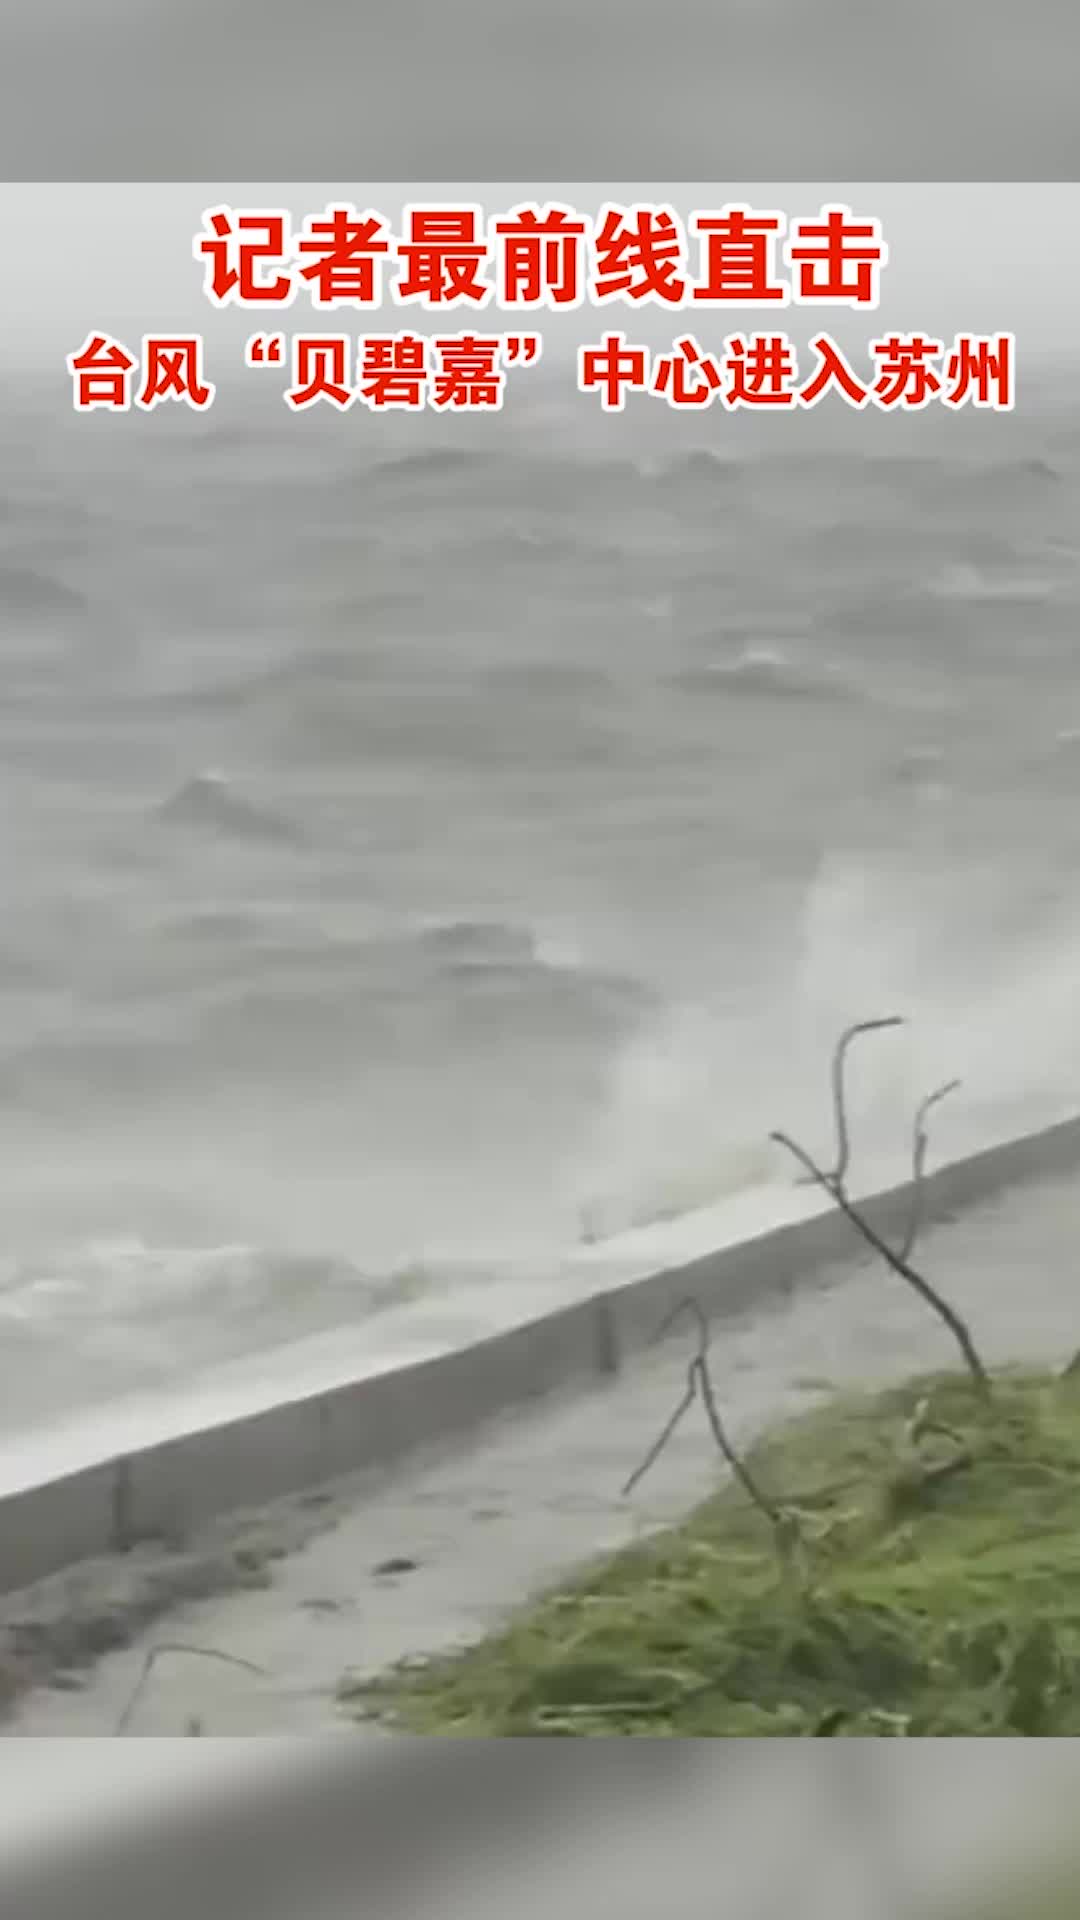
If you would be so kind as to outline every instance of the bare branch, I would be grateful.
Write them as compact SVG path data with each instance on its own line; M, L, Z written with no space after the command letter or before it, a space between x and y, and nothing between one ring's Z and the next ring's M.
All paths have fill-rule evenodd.
M961 1086L960 1079L955 1079L934 1090L920 1104L915 1117L913 1136L912 1162L913 1168L912 1203L907 1232L898 1252L900 1258L906 1260L913 1250L922 1222L923 1179L928 1138L926 1118L931 1108Z
M921 1134L925 1142L925 1119L930 1109L952 1092L960 1088L962 1084L960 1078L955 1078L936 1089L924 1098L916 1113L916 1138Z
M243 1658L214 1649L183 1643L159 1643L147 1652L139 1677L114 1730L115 1737L125 1733L148 1682L153 1668L159 1658L166 1654L179 1654L216 1660L258 1675L265 1674L265 1669ZM196 1725L201 1732L201 1723L188 1720L187 1732L194 1732Z
M737 1452L726 1433L718 1408L705 1356L701 1354L691 1365L696 1371L701 1395L713 1434L719 1448L732 1471L752 1501L766 1516L775 1528L783 1518L781 1511L759 1488L746 1465Z
M655 1462L695 1399L700 1396L716 1443L729 1467L752 1501L777 1530L784 1524L785 1514L761 1490L727 1434L719 1409L709 1370L708 1355L711 1335L708 1320L699 1302L690 1295L676 1304L657 1329L650 1344L658 1342L681 1314L688 1313L697 1321L698 1349L688 1368L686 1389L682 1398L644 1460L627 1482L622 1492L627 1495Z
M904 1258L893 1251L854 1207L835 1178L818 1167L807 1152L786 1134L776 1131L769 1137L790 1152L831 1197L861 1235L900 1277L904 1279L946 1324L959 1346L969 1372L980 1393L986 1396L991 1392L989 1378L976 1350L966 1324L951 1306Z
M631 1475L622 1489L622 1497L628 1496L657 1460L683 1418L693 1404L696 1394L696 1377L692 1361L688 1374L688 1383L683 1397L644 1459Z
M903 1016L887 1016L852 1024L841 1035L833 1052L831 1076L837 1151L836 1165L829 1178L842 1186L850 1163L850 1139L846 1109L845 1076L846 1056L853 1041L860 1035L904 1024Z
M658 1438L622 1490L623 1498L628 1495L655 1463L693 1402L697 1391L696 1363L692 1362L688 1369L686 1391ZM704 1356L708 1350L710 1335L708 1322L700 1303L691 1295L676 1303L653 1333L648 1344L652 1346L658 1344L682 1314L690 1314L695 1319L698 1331L698 1357Z

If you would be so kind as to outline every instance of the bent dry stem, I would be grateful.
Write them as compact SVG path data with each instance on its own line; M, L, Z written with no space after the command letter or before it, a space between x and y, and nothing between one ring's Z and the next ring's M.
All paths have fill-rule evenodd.
M856 1038L864 1034L905 1025L903 1015L890 1015L856 1023L848 1027L841 1035L834 1050L831 1069L832 1090L837 1149L837 1163L829 1178L838 1186L843 1186L850 1162L851 1146L846 1108L845 1069L848 1050Z
M935 1288L902 1257L893 1251L835 1183L814 1162L805 1150L783 1132L773 1132L769 1137L793 1155L832 1198L837 1206L867 1242L943 1321L955 1339L974 1384L982 1396L989 1397L991 1389L989 1376L975 1347L970 1331L962 1318Z
M686 1390L665 1426L643 1460L625 1484L623 1494L628 1496L658 1459L695 1399L700 1399L718 1448L735 1477L753 1503L777 1530L778 1540L784 1531L787 1516L760 1488L745 1461L731 1442L721 1415L709 1368L710 1329L707 1318L698 1300L691 1296L677 1304L657 1329L650 1344L656 1344L684 1313L695 1318L698 1331L698 1350L688 1365Z

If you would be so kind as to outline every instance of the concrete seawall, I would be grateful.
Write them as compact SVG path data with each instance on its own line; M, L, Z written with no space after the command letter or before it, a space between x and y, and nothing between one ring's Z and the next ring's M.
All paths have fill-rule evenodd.
M811 1216L679 1265L664 1266L469 1346L173 1437L0 1497L0 1591L13 1591L79 1560L128 1549L146 1539L177 1541L219 1515L306 1491L340 1475L367 1468L388 1468L415 1450L464 1438L491 1420L550 1392L598 1385L648 1342L665 1314L690 1291L717 1319L790 1293L859 1244L851 1224L829 1206ZM923 1216L932 1222L1020 1182L1080 1171L1080 1118L954 1161L925 1178ZM909 1180L860 1201L863 1214L888 1237L899 1238L909 1217L913 1189Z

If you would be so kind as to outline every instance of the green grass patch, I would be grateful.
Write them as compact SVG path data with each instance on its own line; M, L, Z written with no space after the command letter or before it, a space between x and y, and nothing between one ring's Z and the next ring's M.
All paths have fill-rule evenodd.
M995 1379L993 1401L981 1403L965 1378L935 1376L877 1396L837 1401L776 1431L749 1455L757 1484L799 1518L800 1550L785 1555L767 1518L731 1483L680 1525L629 1548L545 1596L473 1649L342 1686L342 1699L359 1713L384 1715L404 1729L457 1735L696 1736L1070 1736L1080 1734L1080 1379L1006 1372ZM922 1398L955 1440L927 1434L913 1453L904 1429ZM934 1476L960 1449L965 1464Z

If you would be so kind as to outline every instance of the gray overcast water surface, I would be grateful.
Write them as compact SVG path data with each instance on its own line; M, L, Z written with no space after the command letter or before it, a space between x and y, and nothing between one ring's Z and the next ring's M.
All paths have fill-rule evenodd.
M0 458L0 843L6 902L0 953L0 1146L6 1177L0 1272L0 1404L8 1431L193 1380L208 1366L339 1328L362 1362L377 1354L386 1311L406 1307L435 1332L468 1287L481 1333L525 1274L559 1267L587 1215L602 1230L791 1185L765 1137L783 1123L825 1146L828 1049L848 1020L898 1011L911 1029L865 1042L852 1078L857 1148L903 1177L915 1101L953 1075L965 1086L934 1119L939 1154L1055 1118L1078 1105L1076 860L1080 850L1080 690L1076 662L1080 424L1056 396L1009 415L867 419L837 406L794 422L603 417L543 383L492 420L319 420L224 403L202 421L175 407L146 420L77 419L15 390Z

